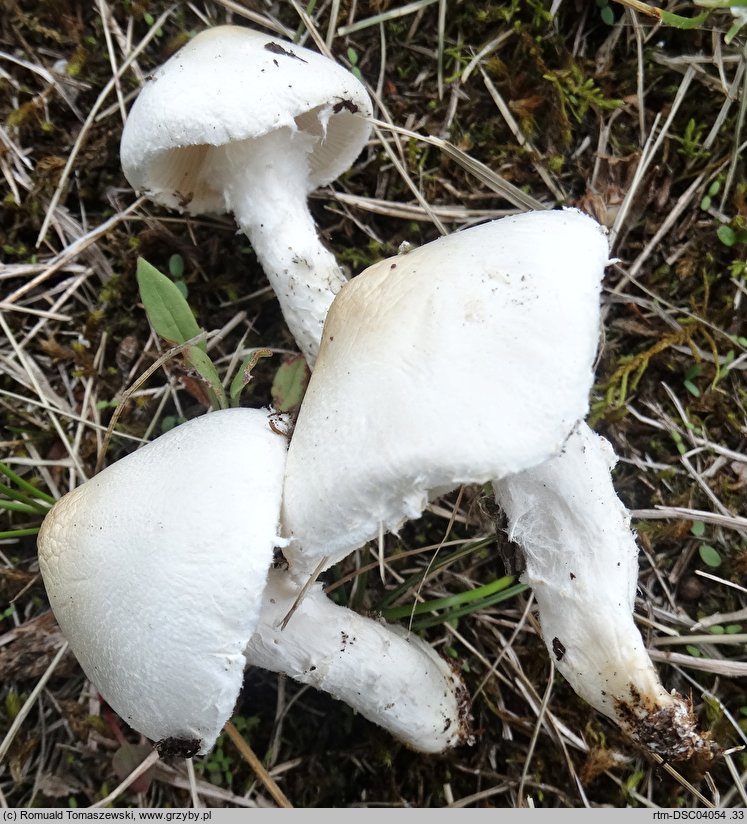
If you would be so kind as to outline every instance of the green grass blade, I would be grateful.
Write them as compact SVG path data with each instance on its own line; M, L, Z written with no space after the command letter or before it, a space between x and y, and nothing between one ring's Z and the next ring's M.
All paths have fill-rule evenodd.
M6 464L0 462L0 472L19 487L29 493L33 499L37 499L45 501L53 505L56 501L52 496L45 492L38 489L9 468Z
M409 590L414 589L419 585L426 573L430 575L462 558L467 557L491 546L495 540L491 538L481 538L457 549L447 554L441 554L430 567L407 578L402 584L386 594L379 605L379 610L385 610Z
M387 620L397 620L412 615L418 615L436 610L448 608L456 608L480 600L484 600L495 593L505 591L515 580L515 576L505 576L488 584L450 596L412 605L405 605L384 610L381 615Z
M39 515L43 513L37 508L28 504L19 501L0 499L0 509L2 509L30 514Z
M478 600L438 616L427 617L413 623L412 630L419 630L453 621L511 599L517 595L528 590L528 586L520 583L486 598Z
M38 534L40 527L36 527L32 528L26 528L4 531L0 531L0 539L11 539Z
M40 503L16 489L0 483L0 494L6 495L9 500L15 503L23 505L30 508L30 510L39 513L45 513L49 507L45 504Z

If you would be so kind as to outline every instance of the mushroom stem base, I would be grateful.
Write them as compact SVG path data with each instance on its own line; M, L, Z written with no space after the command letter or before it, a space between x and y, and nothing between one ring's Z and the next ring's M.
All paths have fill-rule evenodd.
M633 619L639 553L630 526L630 515L614 492L610 472L617 460L608 442L593 433L585 423L579 423L566 442L560 455L538 466L494 483L497 501L509 518L509 535L522 548L527 566L522 579L535 590L543 638L557 667L578 694L598 710L617 722L630 737L668 760L684 760L713 750L708 736L698 732L690 702L664 689Z

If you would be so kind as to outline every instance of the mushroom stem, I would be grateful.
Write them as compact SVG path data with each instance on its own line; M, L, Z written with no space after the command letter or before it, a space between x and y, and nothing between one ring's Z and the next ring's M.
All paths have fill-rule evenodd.
M320 585L314 585L300 603L291 621L282 629L280 624L299 593L299 587L285 570L275 569L270 572L259 623L245 651L248 664L283 673L302 683L309 684L344 702L415 750L433 753L471 741L468 696L460 677L432 648L415 635L395 625L389 625L336 605L325 595Z
M233 212L239 227L247 235L277 297L288 327L310 366L314 364L319 348L324 321L333 299L346 280L334 256L322 245L308 207L310 154L320 137L308 131L283 128L265 136L228 144L212 151L211 172L223 187L226 209Z
M630 526L630 515L615 493L610 472L617 459L609 443L581 422L569 437L561 454L539 465L494 483L496 499L509 518L509 536L522 547L527 565L522 579L532 587L537 601L543 638L557 666L576 692L598 710L616 721L633 739L670 760L682 760L712 753L713 742L698 731L690 702L675 692L669 693L663 688L633 620L639 554Z

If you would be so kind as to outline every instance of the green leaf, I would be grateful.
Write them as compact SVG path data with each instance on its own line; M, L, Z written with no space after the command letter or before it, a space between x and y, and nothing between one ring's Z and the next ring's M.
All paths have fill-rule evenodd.
M161 432L165 433L186 421L186 419L182 417L173 415L167 415L162 418L161 423Z
M699 554L702 561L708 566L715 569L721 565L721 557L718 551L713 546L706 544L702 544L699 549Z
M300 406L310 378L310 372L307 364L303 356L297 355L289 358L281 365L276 374L271 389L271 393L276 410L280 412L290 412L295 410Z
M601 10L601 18L604 23L609 26L613 25L615 21L614 14L610 6L606 5Z
M241 393L248 384L254 379L251 373L261 358L271 357L273 353L268 349L257 349L244 360L240 368L231 383L229 390L229 394L232 404L237 404L239 400Z
M705 532L705 523L701 521L693 521L690 530L691 534L696 537L702 537Z
M734 245L737 239L735 231L729 225L721 225L717 230L717 235L719 239L725 246L730 247Z
M150 322L157 334L172 344L180 344L200 334L201 330L186 300L178 288L171 280L142 258L138 258L137 269L137 279L141 298ZM197 345L204 351L205 347L204 342Z
M736 624L731 624L726 626L726 634L737 634L742 632L742 625Z
M684 386L694 397L699 398L701 394L698 388L692 381L688 380L684 380Z
M671 438L675 443L677 449L680 454L683 455L688 451L687 447L683 441L682 437L676 430L672 430L670 433Z
M705 22L708 16L707 12L692 18L689 18L674 14L661 9L656 9L656 13L664 24L680 29L687 30L700 28Z
M224 389L219 375L215 366L207 354L201 349L194 345L186 348L184 352L185 359L198 373L207 384L211 402L214 407L223 409L227 407L227 401Z
M184 262L183 257L179 254L173 254L169 259L168 266L169 264L169 273L174 280L179 280L183 278L184 274Z

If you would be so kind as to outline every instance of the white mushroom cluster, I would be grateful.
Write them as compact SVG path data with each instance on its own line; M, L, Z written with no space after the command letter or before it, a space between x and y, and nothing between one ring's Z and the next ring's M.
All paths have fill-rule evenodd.
M319 588L306 595L297 616L280 630L280 623L301 591L284 569L270 572L275 548L283 543L277 534L288 440L265 409L229 409L205 415L179 426L116 463L62 498L46 516L38 538L40 568L55 616L85 672L114 710L130 725L170 752L206 753L235 709L247 665L256 665L310 683L341 699L415 749L435 753L470 739L465 689L458 674L419 638L335 605Z
M321 245L306 204L307 194L348 168L367 140L370 102L361 84L339 66L313 52L240 27L219 27L199 35L156 72L134 105L122 141L122 163L131 184L163 204L191 212L232 211L262 261L292 333L314 371L289 444L266 410L225 409L184 424L115 464L60 500L45 519L38 541L41 570L57 620L89 678L124 720L171 751L207 753L234 708L247 664L264 667L327 691L417 750L436 753L471 740L468 696L459 673L416 635L332 604L318 583L301 592L313 572L337 562L374 537L420 515L432 499L465 483L491 483L527 562L523 579L534 588L544 641L558 668L581 697L620 725L635 740L671 760L712 753L712 742L698 731L689 702L662 687L633 619L638 553L627 512L612 486L613 449L584 424L598 343L600 290L608 253L606 233L593 219L573 209L525 213L473 227L380 262L346 283L331 254ZM275 550L282 549L288 566L272 567ZM192 492L195 475L203 480L199 498Z
M609 473L616 460L609 444L585 426L600 324L599 293L608 253L605 229L577 210L531 212L467 229L371 267L344 286L330 310L318 359L297 421L288 455L282 516L290 543L284 551L294 569L305 575L325 559L331 564L378 535L380 528L395 530L407 519L420 516L429 500L464 483L491 483L527 564L523 578L536 592L543 638L558 667L576 692L642 744L672 760L710 754L712 742L699 732L688 700L663 688L632 618L639 557L627 512L615 493Z

